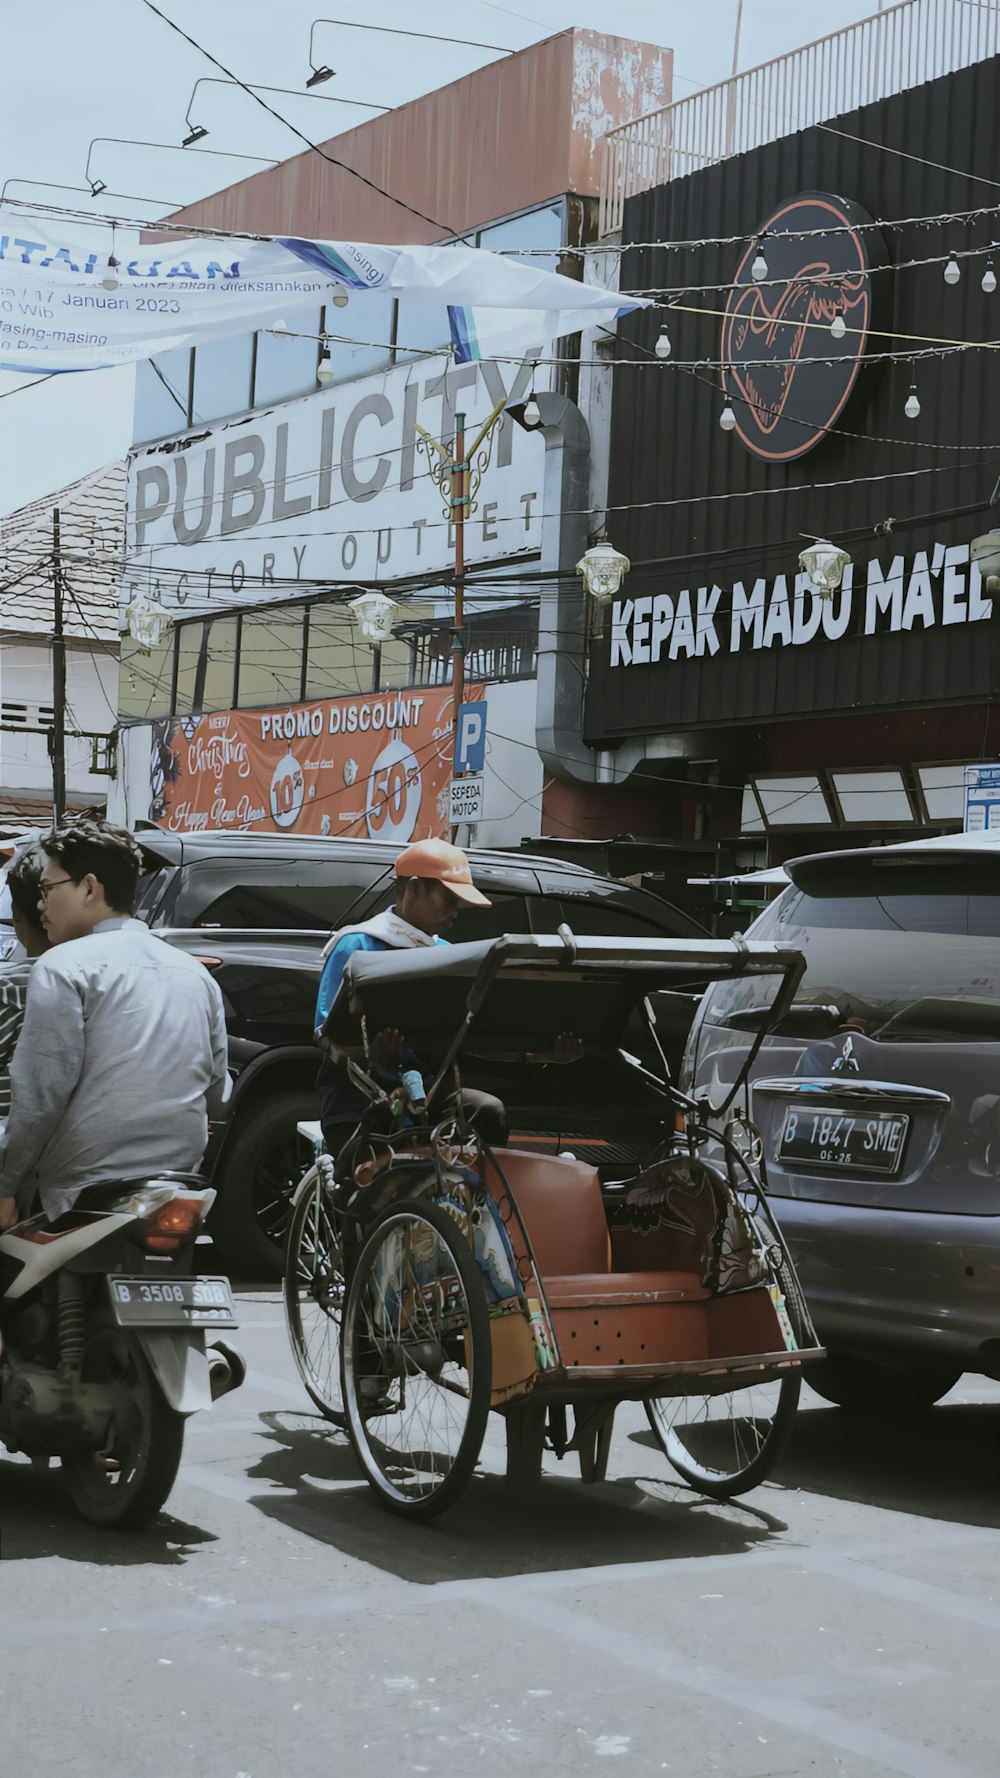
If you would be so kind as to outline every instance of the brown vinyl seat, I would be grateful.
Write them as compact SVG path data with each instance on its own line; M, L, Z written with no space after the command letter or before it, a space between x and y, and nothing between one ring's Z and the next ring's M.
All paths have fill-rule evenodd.
M522 1219L542 1278L575 1274L608 1274L611 1260L611 1243L598 1174L594 1167L566 1157L545 1155L507 1148L486 1166L486 1183L496 1197L503 1197L505 1178Z
M597 1169L572 1159L508 1149L486 1165L486 1184L502 1206L507 1184L527 1231L550 1312L562 1362L567 1370L605 1374L631 1367L646 1374L680 1363L706 1363L712 1350L742 1350L736 1326L720 1330L714 1345L709 1314L717 1306L697 1271L691 1269L683 1242L671 1266L669 1230L650 1243L656 1258L664 1257L663 1267L612 1270L612 1247ZM643 1243L637 1238L629 1245L638 1259Z

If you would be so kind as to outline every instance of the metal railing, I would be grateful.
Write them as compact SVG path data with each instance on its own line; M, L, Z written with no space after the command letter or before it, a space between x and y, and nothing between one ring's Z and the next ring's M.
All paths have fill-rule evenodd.
M481 612L468 615L465 625L465 673L467 681L499 682L533 677L537 668L538 610L534 604L507 608L497 613ZM452 629L450 622L438 619L413 626L408 638L411 650L410 684L436 686L450 683L453 666Z
M901 0L896 4L853 25L610 131L603 140L600 203L600 235L620 231L626 198L797 131L990 57L1000 51L1000 11L995 0Z

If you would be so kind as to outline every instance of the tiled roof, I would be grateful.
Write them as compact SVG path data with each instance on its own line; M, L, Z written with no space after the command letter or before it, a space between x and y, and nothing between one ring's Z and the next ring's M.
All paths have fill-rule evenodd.
M0 518L0 633L51 635L53 616L53 509L58 508L60 519L60 551L64 591L64 630L68 638L118 644L117 594L122 572L125 528L126 470L124 462L116 462L96 471L58 491Z
M52 825L52 799L19 796L0 790L0 841L14 837L18 838L39 832L47 833ZM81 800L70 798L66 806L67 819L82 816L103 817L105 810L104 799Z

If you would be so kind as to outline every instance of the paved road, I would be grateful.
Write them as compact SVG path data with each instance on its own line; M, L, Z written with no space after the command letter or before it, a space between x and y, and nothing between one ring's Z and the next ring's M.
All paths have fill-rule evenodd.
M257 1293L242 1299L243 1343L252 1365L249 1385L193 1424L170 1514L141 1536L102 1536L74 1519L52 1475L0 1463L0 1770L16 1778L403 1778L411 1774L602 1773L769 1778L834 1774L847 1778L995 1778L999 1771L997 1671L1000 1636L1000 1386L969 1377L929 1419L862 1426L810 1397L779 1479L737 1505L718 1506L674 1485L636 1410L622 1412L608 1484L585 1491L565 1464L533 1496L511 1496L496 1472L478 1478L459 1507L433 1527L401 1526L376 1507L342 1438L309 1412L288 1355L278 1299ZM486 1469L502 1467L500 1443L490 1442Z

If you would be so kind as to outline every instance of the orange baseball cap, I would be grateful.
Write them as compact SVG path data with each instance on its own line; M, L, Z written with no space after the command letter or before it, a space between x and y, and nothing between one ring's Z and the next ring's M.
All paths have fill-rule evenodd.
M399 854L395 867L397 877L429 879L443 883L458 899L472 906L491 907L491 902L474 886L468 858L460 848L440 839L427 839L412 843Z

